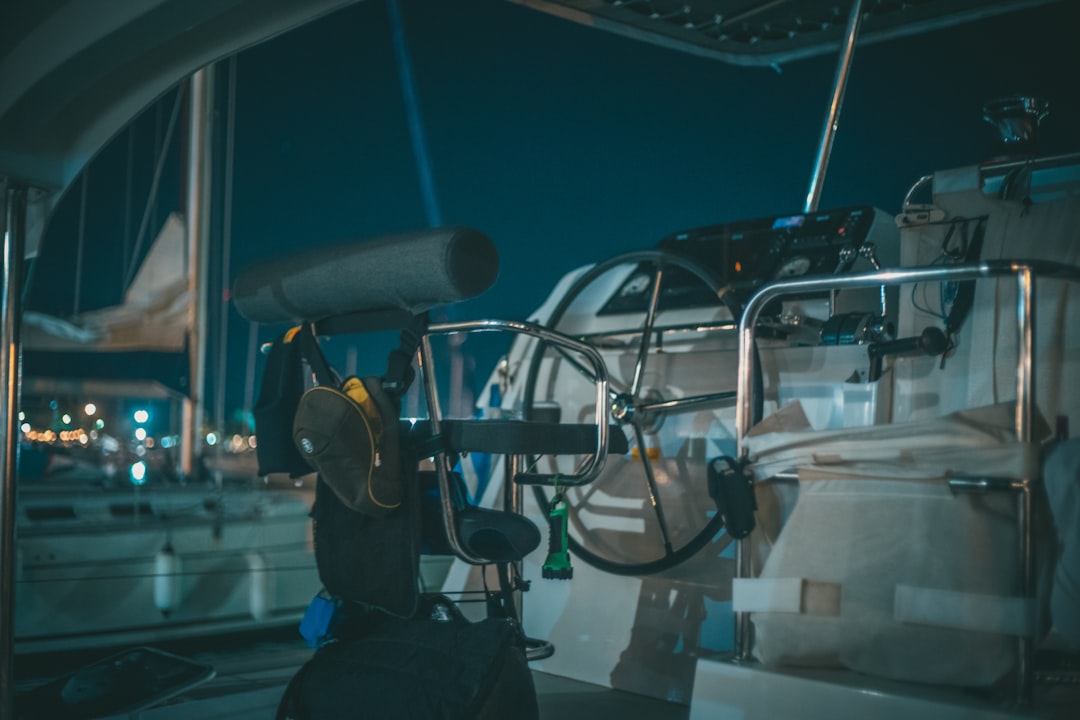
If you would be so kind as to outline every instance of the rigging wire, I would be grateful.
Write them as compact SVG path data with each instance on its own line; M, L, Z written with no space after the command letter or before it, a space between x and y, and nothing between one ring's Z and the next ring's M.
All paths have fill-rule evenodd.
M124 283L125 288L129 286L133 280L139 264L138 260L152 211L156 206L156 200L168 150L175 129L176 123L182 103L186 86L181 86L177 91L165 134L155 166L151 185L137 235L134 249L130 257Z
M403 20L397 0L387 0L392 29L393 42L399 71L399 75L407 117L428 225L432 228L442 226L442 218L434 184L431 159L426 143L421 113L412 70L411 60L405 36Z

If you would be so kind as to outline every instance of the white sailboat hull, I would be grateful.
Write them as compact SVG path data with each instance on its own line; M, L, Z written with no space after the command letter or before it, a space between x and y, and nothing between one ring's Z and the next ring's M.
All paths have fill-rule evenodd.
M22 497L19 536L16 607L16 638L19 651L155 641L168 638L271 626L296 622L320 586L314 560L309 517L310 491L253 490L216 493L212 488L60 494L28 493Z

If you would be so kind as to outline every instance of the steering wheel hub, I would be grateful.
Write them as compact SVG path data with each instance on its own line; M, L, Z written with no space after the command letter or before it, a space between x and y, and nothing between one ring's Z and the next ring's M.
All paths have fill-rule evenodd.
M620 393L612 400L611 413L613 418L620 424L626 424L632 422L635 410L633 396L628 393Z

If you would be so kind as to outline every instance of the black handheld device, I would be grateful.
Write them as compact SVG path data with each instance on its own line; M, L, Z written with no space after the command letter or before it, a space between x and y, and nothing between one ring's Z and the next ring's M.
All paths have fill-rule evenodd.
M82 720L120 714L130 714L152 706L214 677L215 671L212 667L150 647L137 647L104 658L17 696L15 704L15 720Z

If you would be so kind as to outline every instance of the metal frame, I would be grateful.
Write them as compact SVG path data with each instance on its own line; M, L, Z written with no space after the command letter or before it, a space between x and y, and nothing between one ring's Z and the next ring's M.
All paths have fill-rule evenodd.
M1052 278L1080 284L1080 268L1055 262L1028 260L994 260L946 267L922 267L882 271L838 277L820 276L772 283L760 289L748 302L739 326L739 356L737 386L736 427L737 454L742 459L749 459L744 440L750 429L753 403L753 373L752 353L758 316L770 301L792 293L828 291L925 282L957 281L1013 277L1017 284L1018 294L1016 312L1019 357L1017 361L1015 427L1018 440L1031 443L1033 432L1035 372L1034 365L1034 327L1036 315L1034 300L1037 277ZM1002 489L1017 493L1018 549L1021 587L1025 597L1035 597L1035 569L1033 559L1032 494L1034 479L1025 478L1006 485ZM1016 700L1021 704L1031 703L1033 682L1032 661L1034 645L1030 637L1020 636L1017 643L1017 677ZM748 612L736 612L734 638L736 661L746 662L751 660L751 631ZM741 540L737 542L735 578L753 577L750 543Z
M582 485L592 481L601 471L606 461L608 442L608 418L610 414L610 398L607 369L598 351L589 345L558 332L527 322L488 319L431 325L421 340L417 355L424 386L432 434L440 434L443 417L440 407L430 339L434 335L451 335L464 333L504 331L527 335L583 355L592 367L596 387L595 408L597 440L596 450L587 464L573 475L559 477L559 485ZM476 565L492 564L490 560L473 555L462 547L454 520L456 516L450 482L450 460L444 453L435 458L443 516L449 544L455 555L465 562ZM508 495L512 500L510 510L520 510L519 492ZM516 463L506 463L507 482L513 482L512 466Z
M858 38L862 20L862 0L854 0L849 16L831 97L813 170L804 208L805 213L817 212L835 137L854 54L855 45Z
M2 242L2 298L0 302L0 375L3 385L0 395L0 415L4 420L0 450L0 470L3 474L0 490L0 717L12 717L14 710L14 632L16 565L16 481L19 434L18 408L20 394L21 332L23 279L26 232L27 188L9 183L8 178L0 177L0 238Z

